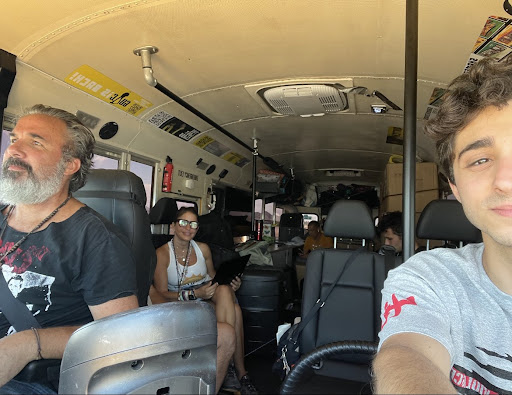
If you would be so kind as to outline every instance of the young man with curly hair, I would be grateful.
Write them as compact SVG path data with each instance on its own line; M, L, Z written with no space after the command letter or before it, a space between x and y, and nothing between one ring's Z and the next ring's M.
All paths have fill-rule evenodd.
M451 83L437 117L426 124L426 133L434 139L441 167L448 176L453 193L462 204L466 215L473 224L482 231L483 243L471 244L459 249L441 248L415 255L398 268L390 272L383 291L379 352L374 362L375 389L377 393L506 393L512 388L512 246L512 56L499 63L489 57L473 65L469 72L458 77Z

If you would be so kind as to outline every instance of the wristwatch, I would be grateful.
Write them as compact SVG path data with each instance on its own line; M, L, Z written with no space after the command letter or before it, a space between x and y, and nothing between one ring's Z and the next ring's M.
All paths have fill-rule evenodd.
M190 290L188 296L188 300L197 300L194 290Z

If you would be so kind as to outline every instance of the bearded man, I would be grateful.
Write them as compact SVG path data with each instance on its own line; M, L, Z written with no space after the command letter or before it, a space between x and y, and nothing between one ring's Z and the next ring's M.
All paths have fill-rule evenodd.
M25 112L18 121L11 134L11 143L4 154L0 184L0 255L0 263L3 276L11 291L33 314L41 328L16 332L4 315L0 313L0 393L55 393L54 389L39 383L28 383L13 379L30 361L40 359L62 358L64 349L73 331L83 324L109 315L138 307L136 295L135 265L128 242L116 227L91 209L72 197L72 193L83 186L92 163L94 136L74 115L62 110L37 104Z

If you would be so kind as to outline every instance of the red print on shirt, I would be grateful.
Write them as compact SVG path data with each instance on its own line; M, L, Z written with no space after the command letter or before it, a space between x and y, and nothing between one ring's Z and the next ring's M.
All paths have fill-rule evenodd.
M412 305L416 305L415 301L414 296L410 296L402 300L398 300L395 294L392 295L392 305L387 302L385 303L383 316L385 321L382 323L381 330L385 326L388 320L389 315L391 311L394 311L394 315L391 317L397 317L401 312L403 306L408 304Z

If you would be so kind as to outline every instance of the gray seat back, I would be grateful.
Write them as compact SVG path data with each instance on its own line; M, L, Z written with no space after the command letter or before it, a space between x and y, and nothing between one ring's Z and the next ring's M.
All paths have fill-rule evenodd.
M139 306L147 305L147 298L156 265L156 253L151 241L151 235L149 218L145 208L146 200L146 194L142 180L137 176L129 171L121 170L93 169L90 173L84 187L74 193L73 196L96 211L107 219L114 223L127 238L131 244L136 264L136 272Z
M215 394L217 335L216 318L214 310L207 302L173 302L163 304L148 306L110 316L87 324L73 333L66 347L62 362L59 389L59 393L65 394Z
M347 268L323 306L304 329L300 337L301 354L310 352L316 348L331 342L349 340L376 341L380 325L381 292L386 274L383 256L370 251L365 251L359 254L351 266ZM302 306L302 318L308 313L316 302L329 287L340 272L354 250L330 249L318 249L310 253L307 260ZM362 201L340 200L334 204L329 212L324 227L325 234L332 237L341 237L363 239L374 239L375 229L369 208ZM345 358L335 361L324 361L322 368L316 372L328 376L363 381L368 381L368 356L364 357ZM401 261L397 260L395 266Z
M467 218L463 210L461 203L456 200L436 200L429 203L423 211L418 221L416 232L419 238L430 240L439 240L466 243L477 243L482 241L481 231L472 224Z

